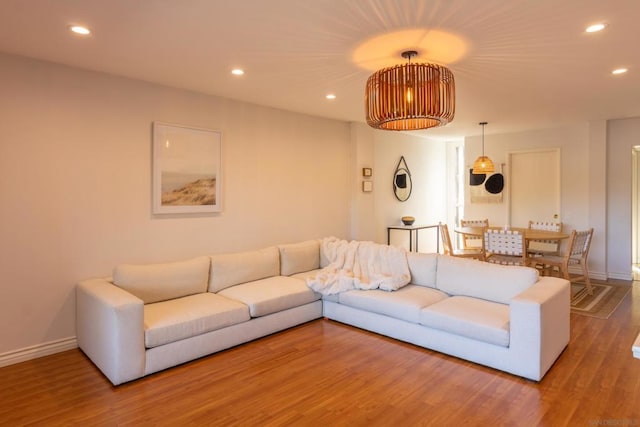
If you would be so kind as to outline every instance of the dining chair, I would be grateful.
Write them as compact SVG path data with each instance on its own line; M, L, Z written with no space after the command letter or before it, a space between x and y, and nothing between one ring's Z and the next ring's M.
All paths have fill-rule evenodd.
M593 235L593 228L581 232L574 230L570 234L566 249L562 255L545 255L535 258L535 262L544 266L543 273L550 273L554 268L558 269L563 278L575 282L584 280L589 294L593 294L593 288L590 281L588 267L587 263L590 246ZM582 271L582 275L569 278L569 266L580 266Z
M559 240L529 240L527 249L529 256L554 255L559 255ZM540 230L562 232L562 222L531 221L530 219L528 228L534 230Z
M506 230L490 229L485 231L484 236L484 243L485 261L492 263L506 265L513 265L528 266L528 261L525 243L526 241L523 232L519 230Z
M480 260L484 260L484 255L483 248L455 249L452 244L449 233L447 224L440 223L439 226L441 235L441 239L443 246L444 254L450 256L456 257L471 258Z
M463 234L462 237L463 249L475 249L482 248L483 244L482 238ZM486 228L489 227L489 223L488 219L478 220L467 220L461 219L460 222L461 227L482 227Z

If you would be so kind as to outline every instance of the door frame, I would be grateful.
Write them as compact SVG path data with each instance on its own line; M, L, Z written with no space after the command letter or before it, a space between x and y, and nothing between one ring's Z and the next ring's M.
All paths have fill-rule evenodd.
M634 146L632 149L632 214L632 222L632 264L636 264L640 263L639 257L640 253L640 231L639 227L640 203L640 198L639 194L640 190L640 146Z

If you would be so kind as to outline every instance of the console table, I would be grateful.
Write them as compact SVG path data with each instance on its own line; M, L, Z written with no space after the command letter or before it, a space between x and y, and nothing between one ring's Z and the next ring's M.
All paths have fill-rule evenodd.
M640 334L639 334L634 343L632 349L634 357L640 359Z
M391 230L404 230L409 232L409 250L414 252L413 237L415 233L415 252L418 252L419 244L419 230L432 228L436 228L437 240L437 248L436 252L439 252L439 248L440 234L438 229L439 225L413 225L409 226L401 225L387 226L387 244L390 244Z

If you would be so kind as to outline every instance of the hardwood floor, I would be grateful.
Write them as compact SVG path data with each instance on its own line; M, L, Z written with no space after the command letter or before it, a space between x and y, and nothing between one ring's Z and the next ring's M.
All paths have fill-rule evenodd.
M631 346L640 330L640 285L636 281L633 290L608 320L571 314L571 343L543 380L537 383L334 322L319 320L114 388L79 350L72 350L0 369L0 425L89 425L124 426L157 425L328 426L447 425L640 426L640 360L632 357Z

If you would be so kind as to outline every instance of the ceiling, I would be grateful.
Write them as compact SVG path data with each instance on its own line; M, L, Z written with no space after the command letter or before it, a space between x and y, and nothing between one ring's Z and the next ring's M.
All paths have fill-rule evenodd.
M239 100L334 119L364 122L364 87L373 65L403 63L400 52L417 47L421 60L444 63L453 71L456 81L456 117L450 125L418 132L423 136L451 139L480 134L479 121L489 122L485 133L504 133L561 126L575 122L640 116L640 57L636 43L640 40L640 0L371 0L1 0L0 5L0 51ZM81 38L68 31L72 24L87 25L93 34ZM584 33L585 26L601 21L608 25L604 31L592 34ZM229 73L234 66L244 68L245 75L237 78ZM615 77L610 71L623 66L630 72ZM336 100L325 100L326 93L335 93Z

